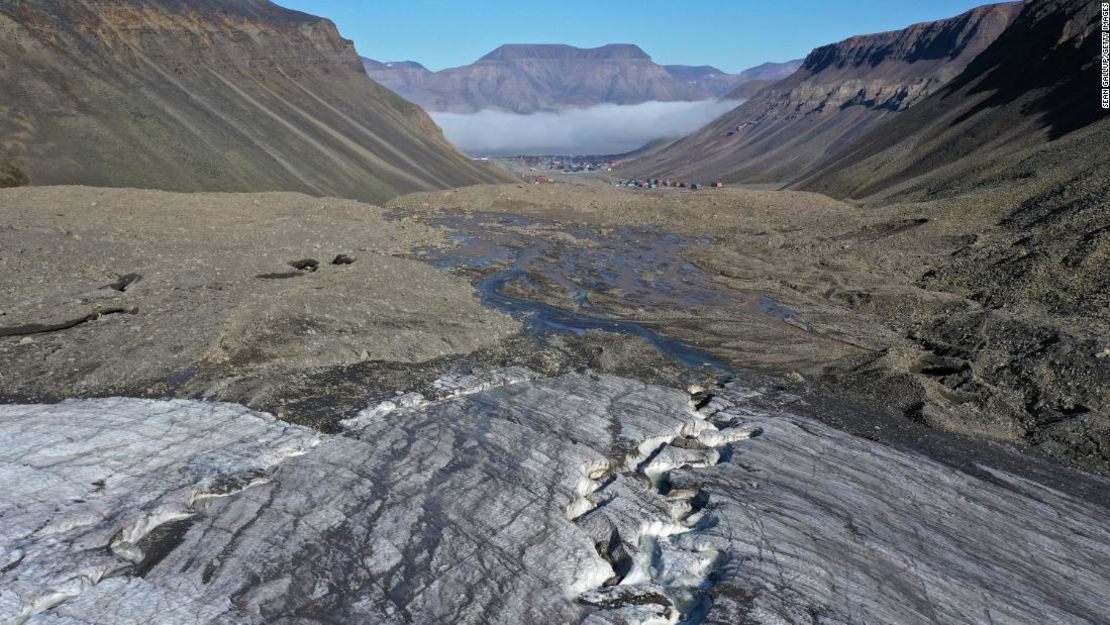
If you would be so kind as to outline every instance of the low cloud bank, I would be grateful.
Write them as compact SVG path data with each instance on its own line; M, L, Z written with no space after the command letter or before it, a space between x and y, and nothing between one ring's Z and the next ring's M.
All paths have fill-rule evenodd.
M443 129L446 137L466 152L475 156L497 156L527 154L614 154L634 150L653 140L689 134L741 103L734 100L708 100L696 102L649 102L633 105L604 104L588 108L522 115L497 111L481 111L474 114L432 113L432 117Z

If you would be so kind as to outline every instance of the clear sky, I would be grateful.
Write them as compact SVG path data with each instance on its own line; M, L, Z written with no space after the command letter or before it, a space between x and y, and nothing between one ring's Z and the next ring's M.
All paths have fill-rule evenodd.
M415 60L434 70L468 64L504 43L563 43L588 48L609 43L636 43L661 64L714 65L727 72L737 72L765 61L784 61L803 57L814 47L855 35L903 28L912 23L949 17L988 2L981 0L755 0L554 0L547 2L513 0L275 0L279 5L333 19L346 37L354 40L361 55L381 61Z

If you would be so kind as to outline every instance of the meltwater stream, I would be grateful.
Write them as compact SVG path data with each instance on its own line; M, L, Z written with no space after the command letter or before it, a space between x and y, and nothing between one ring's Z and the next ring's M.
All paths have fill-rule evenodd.
M497 273L481 281L477 287L484 303L496 309L516 317L524 316L527 331L539 335L549 332L579 334L592 330L600 330L632 335L647 340L661 353L689 367L707 366L726 374L731 370L723 363L707 352L678 339L660 334L649 325L635 322L610 319L571 311L548 304L514 297L503 293L503 287L509 282L526 277L526 271L515 267Z
M527 332L540 336L549 332L576 334L597 330L626 334L645 339L661 353L688 367L709 367L725 375L731 368L706 350L661 332L657 324L621 318L602 309L591 300L591 294L604 294L638 306L686 309L702 305L725 305L736 296L711 282L708 275L682 258L682 248L709 242L691 240L647 228L620 228L604 234L591 229L560 227L559 231L572 237L572 244L557 237L546 222L518 216L493 216L477 213L470 216L455 214L437 217L430 223L451 228L456 245L450 248L423 248L423 256L441 269L465 269L482 271L510 262L509 266L483 278L475 285L484 304L524 321ZM523 288L536 297L512 295L508 292L512 287ZM553 300L572 302L576 310L549 302Z

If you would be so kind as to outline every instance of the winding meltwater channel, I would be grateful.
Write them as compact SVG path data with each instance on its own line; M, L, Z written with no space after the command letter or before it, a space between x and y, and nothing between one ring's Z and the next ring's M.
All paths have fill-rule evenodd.
M454 246L420 249L417 254L441 269L473 273L477 278L475 286L485 304L524 321L526 332L540 337L549 332L577 334L595 330L626 334L644 339L664 355L690 368L707 367L726 375L732 368L709 350L665 332L665 319L697 319L697 310L746 306L769 318L797 323L797 314L765 294L748 303L743 295L714 283L711 276L683 257L685 247L710 244L708 239L690 239L648 228L614 228L596 229L563 225L516 215L459 212L436 216L428 222L451 230Z
M728 373L729 367L706 351L693 346L679 339L663 335L649 324L600 317L564 309L542 302L528 300L506 294L504 289L509 283L527 278L527 270L514 267L496 273L478 283L477 288L484 303L515 317L524 315L527 331L541 335L548 331L578 334L592 330L600 330L637 336L650 342L659 352L689 367L710 367L722 373Z

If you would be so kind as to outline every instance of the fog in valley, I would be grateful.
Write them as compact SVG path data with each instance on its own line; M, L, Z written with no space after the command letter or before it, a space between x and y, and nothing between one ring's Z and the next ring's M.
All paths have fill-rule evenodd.
M634 150L653 140L686 135L742 103L736 100L707 100L694 102L649 102L633 105L604 104L582 109L567 109L556 112L543 112L525 115L489 110L472 114L432 113L433 118L443 129L448 139L470 154L478 156L498 156L524 154L614 154Z

